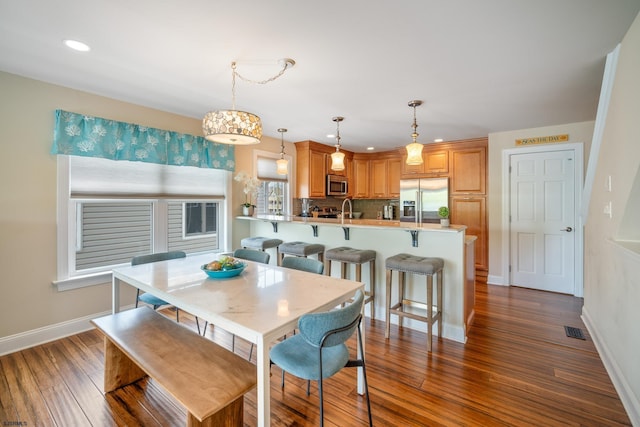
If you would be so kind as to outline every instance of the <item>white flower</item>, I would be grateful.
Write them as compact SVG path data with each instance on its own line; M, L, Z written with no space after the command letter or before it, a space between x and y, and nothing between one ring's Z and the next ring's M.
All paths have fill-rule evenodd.
M243 191L246 196L246 202L242 205L248 206L252 205L252 201L255 196L257 196L258 190L260 185L260 181L256 178L250 176L244 172L239 172L234 178L234 180L243 183Z

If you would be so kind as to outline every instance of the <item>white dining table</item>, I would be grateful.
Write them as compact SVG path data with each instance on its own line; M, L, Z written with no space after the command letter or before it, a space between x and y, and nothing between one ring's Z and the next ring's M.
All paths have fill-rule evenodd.
M247 261L247 266L241 274L235 277L222 279L211 279L201 270L201 266L218 258L218 254L206 254L165 261L114 268L112 283L112 313L120 312L120 286L124 283L155 295L171 304L256 345L257 351L257 421L259 427L270 426L270 367L269 350L271 344L295 328L300 317L307 313L329 310L346 301L350 300L358 289L364 289L364 283ZM358 393L363 394L362 368L358 368Z

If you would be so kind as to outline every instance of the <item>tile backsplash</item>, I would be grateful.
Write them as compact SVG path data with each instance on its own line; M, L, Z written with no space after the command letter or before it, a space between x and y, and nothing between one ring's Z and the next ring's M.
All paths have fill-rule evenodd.
M368 219L376 219L379 212L382 216L383 206L391 204L395 207L394 212L394 219L399 220L399 199L352 199L353 212L362 212L361 218ZM324 199L311 199L310 204L311 208L317 206L321 209L325 209L340 210L344 199L342 198L328 197ZM301 199L293 199L293 215L301 215L302 207Z

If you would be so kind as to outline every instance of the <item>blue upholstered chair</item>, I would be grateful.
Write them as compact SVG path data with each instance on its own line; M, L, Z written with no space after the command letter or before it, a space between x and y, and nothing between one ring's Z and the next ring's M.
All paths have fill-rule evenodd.
M313 273L322 274L324 270L324 266L323 262L312 258L299 257L295 256L290 256L282 258L282 267L305 271Z
M170 252L157 253L132 257L131 264L132 266L149 263L187 257L184 251L172 251ZM170 304L169 303L149 293L142 293L137 288L136 301L135 305L137 308L140 301L152 306L155 311L161 306ZM176 306L176 321L179 321L179 310Z
M236 249L233 253L233 257L236 258L248 260L265 264L268 264L270 260L270 254L262 251L250 249L246 249L242 248L243 249Z
M364 301L364 294L358 289L352 303L344 307L327 312L306 314L299 319L298 325L299 333L276 344L270 351L270 358L272 363L277 365L284 371L303 379L318 381L319 399L321 426L323 426L323 379L331 377L345 367L362 367L369 418L369 425L372 426L372 419L360 327L362 306ZM345 343L357 329L361 359L350 359L349 350ZM306 393L309 394L309 386Z

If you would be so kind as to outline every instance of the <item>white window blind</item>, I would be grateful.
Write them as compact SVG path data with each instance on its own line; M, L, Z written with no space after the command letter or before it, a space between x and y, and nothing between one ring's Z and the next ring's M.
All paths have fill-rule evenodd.
M141 195L154 197L169 196L206 196L220 199L224 198L227 177L229 172L217 169L210 169L185 166L174 166L140 162L116 161L98 158L75 156L69 156L70 166L70 192L72 197L81 197L86 195L137 196Z
M257 159L257 179L265 181L273 181L288 182L288 175L280 175L276 173L277 167L276 163L277 159L258 156Z

